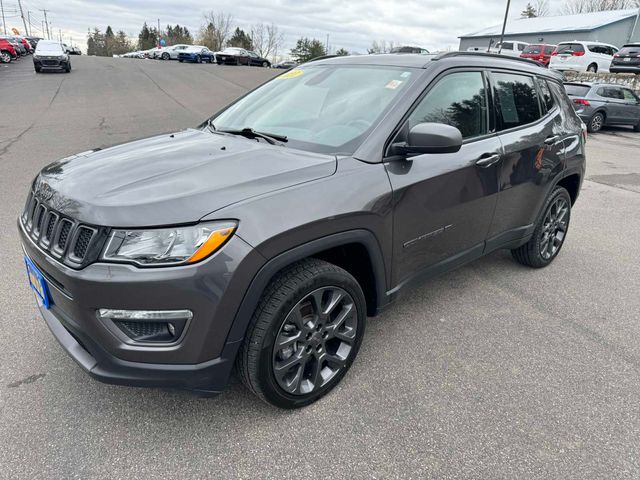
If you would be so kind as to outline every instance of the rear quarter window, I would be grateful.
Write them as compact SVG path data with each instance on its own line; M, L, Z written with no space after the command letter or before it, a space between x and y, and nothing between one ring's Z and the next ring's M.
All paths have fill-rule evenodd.
M498 73L493 72L492 76L494 92L494 97L496 100L496 106L499 119L500 130L505 130L529 124L534 122L541 118L540 106L536 89L533 78L525 75Z

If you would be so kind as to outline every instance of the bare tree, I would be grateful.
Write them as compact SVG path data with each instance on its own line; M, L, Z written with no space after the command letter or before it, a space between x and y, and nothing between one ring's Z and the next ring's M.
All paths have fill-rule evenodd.
M537 0L534 5L535 10L538 17L542 17L547 16L550 14L550 9L548 0Z
M204 22L200 29L199 36L199 42L204 45L215 51L222 49L226 44L231 32L233 19L230 14L218 13L211 11L204 14Z
M284 41L284 35L279 30L277 26L273 23L269 24L259 23L252 26L250 34L253 46L253 48L261 57L266 58L270 55L274 57L276 56Z
M640 6L640 0L567 0L562 10L563 13L568 14L575 14L601 11L627 9Z
M379 42L374 40L371 45L367 50L369 54L380 53L388 53L394 48L395 44L393 41L388 42L384 40Z

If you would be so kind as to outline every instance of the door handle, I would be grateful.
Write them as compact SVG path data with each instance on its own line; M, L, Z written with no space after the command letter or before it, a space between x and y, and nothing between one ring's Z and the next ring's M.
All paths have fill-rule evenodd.
M502 157L498 154L493 154L486 156L485 157L486 153L476 161L476 165L482 168L486 168L498 162L501 158Z
M560 136L558 135L554 136L551 136L545 139L544 143L547 145L554 145L559 140Z

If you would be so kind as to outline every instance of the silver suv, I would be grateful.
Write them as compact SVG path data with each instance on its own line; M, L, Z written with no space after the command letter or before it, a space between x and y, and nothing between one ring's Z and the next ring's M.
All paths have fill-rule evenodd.
M581 82L577 83L565 83L565 89L572 100L577 113L587 126L589 132L594 133L600 131L604 125L628 125L633 126L635 132L640 132L640 99L634 91L628 88L615 84Z

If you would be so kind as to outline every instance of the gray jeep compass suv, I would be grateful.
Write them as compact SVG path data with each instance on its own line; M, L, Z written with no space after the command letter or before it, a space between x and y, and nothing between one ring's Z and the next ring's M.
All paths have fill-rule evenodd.
M32 183L24 212L18 220L28 277L45 321L65 350L93 377L112 384L185 388L205 394L222 391L234 366L245 385L261 398L282 408L302 407L322 397L343 378L358 353L367 320L389 306L405 286L457 267L498 249L510 249L518 263L541 268L554 261L567 237L571 208L578 196L585 169L585 132L563 88L561 76L529 61L475 53L451 53L440 56L384 55L327 58L287 71L223 109L197 128L76 155L46 166Z

